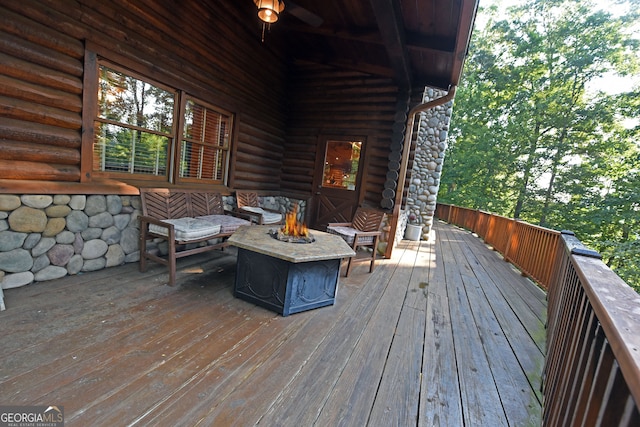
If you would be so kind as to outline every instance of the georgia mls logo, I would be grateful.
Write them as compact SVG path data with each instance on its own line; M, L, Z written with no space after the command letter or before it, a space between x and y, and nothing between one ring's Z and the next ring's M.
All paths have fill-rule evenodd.
M0 406L0 427L64 427L64 410L62 406Z
M45 414L50 413L52 413L52 415L55 415L55 418L59 418L61 422L64 419L62 411L58 406L49 406L44 412Z

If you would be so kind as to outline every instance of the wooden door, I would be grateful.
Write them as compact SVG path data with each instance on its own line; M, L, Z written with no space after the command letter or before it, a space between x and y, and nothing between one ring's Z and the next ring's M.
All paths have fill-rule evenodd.
M364 159L365 138L348 136L333 137L321 137L318 148L314 181L315 193L312 202L312 208L313 214L310 219L311 228L324 230L329 222L349 222L353 215L361 199L361 194Z

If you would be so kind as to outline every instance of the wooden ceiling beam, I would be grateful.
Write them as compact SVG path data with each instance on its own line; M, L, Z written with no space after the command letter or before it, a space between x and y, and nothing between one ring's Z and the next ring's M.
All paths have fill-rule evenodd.
M379 29L382 40L387 52L392 68L394 71L396 82L400 88L411 89L412 79L411 68L408 55L402 14L399 8L399 2L384 0L370 0Z
M406 35L406 44L408 49L416 51L420 51L442 55L453 55L455 51L455 46L456 40L453 38L430 36L426 36L415 33L408 32Z
M377 30L364 30L356 32L339 29L333 29L325 27L313 27L308 25L298 24L287 24L287 31L291 31L327 37L331 37L349 41L354 41L368 44L381 45L385 44ZM454 55L455 47L456 40L451 38L428 36L424 36L417 33L406 32L406 49L442 55Z
M356 61L324 55L325 54L305 53L307 54L297 56L298 60L322 64L330 66L364 73L383 77L387 77L391 79L395 79L395 74L392 69L378 65L360 61Z
M317 35L325 37L332 37L352 41L356 41L364 43L378 44L382 44L383 42L377 30L365 30L353 31L341 29L330 28L326 26L318 27L314 27L302 24L286 24L287 31L292 31L309 34Z

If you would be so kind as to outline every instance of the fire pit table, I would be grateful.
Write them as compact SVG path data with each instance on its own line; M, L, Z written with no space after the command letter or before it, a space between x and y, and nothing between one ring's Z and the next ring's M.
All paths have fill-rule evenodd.
M272 310L285 316L303 311L335 304L341 258L354 257L355 253L343 239L338 236L311 229L313 242L307 243L289 242L276 239L270 233L274 227L264 226L242 226L227 241L238 249L236 279L234 290L234 296Z

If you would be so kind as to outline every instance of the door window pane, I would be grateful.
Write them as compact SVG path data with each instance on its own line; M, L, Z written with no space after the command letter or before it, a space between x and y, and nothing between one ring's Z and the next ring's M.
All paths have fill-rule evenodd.
M354 191L355 187L362 145L362 141L341 141L329 140L327 143L323 179L323 187L344 189Z

